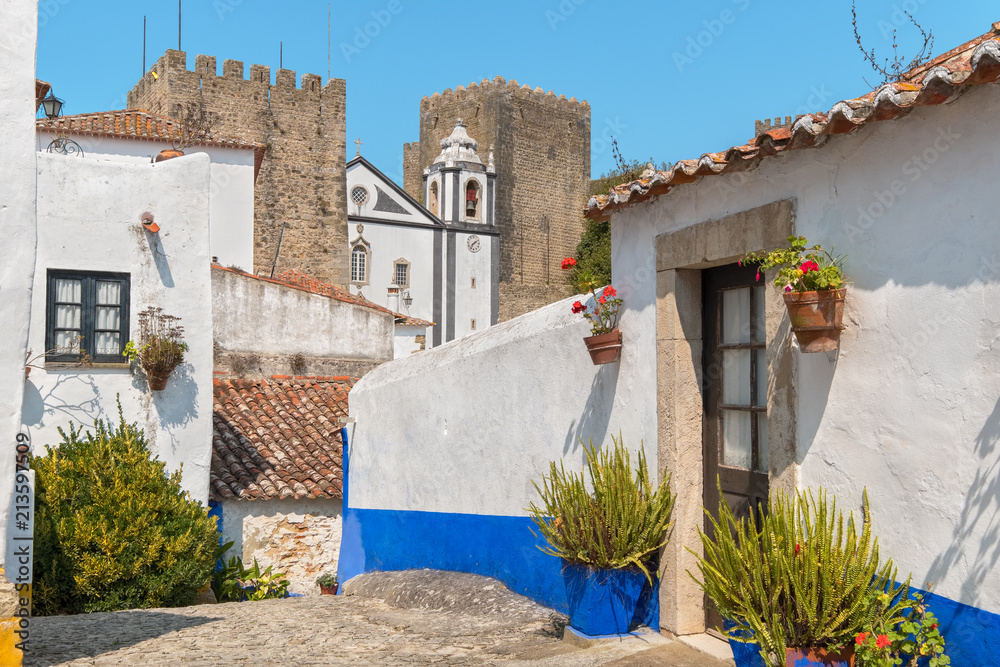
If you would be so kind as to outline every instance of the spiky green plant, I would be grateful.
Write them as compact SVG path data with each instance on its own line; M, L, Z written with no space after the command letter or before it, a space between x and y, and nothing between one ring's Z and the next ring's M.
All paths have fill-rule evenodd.
M828 508L826 493L821 489L817 495L804 490L791 497L780 493L772 498L762 519L751 512L746 518L736 519L724 498L720 503L718 520L708 514L714 533L713 538L700 531L705 556L699 558L700 581L692 575L721 613L735 625L726 632L732 640L758 643L766 663L784 665L786 647L833 647L852 643L856 634L871 625L877 612L891 624L902 620L908 605L909 577L903 585L895 585L897 571L891 559L880 565L878 540L872 537L869 505L866 492L863 498L863 520L859 534L852 512L846 522L842 513L837 512L835 498ZM879 613L873 601L888 594L888 602Z
M532 482L541 497L541 507L531 503L527 510L548 544L540 550L572 563L612 569L636 567L652 582L649 562L655 551L667 543L674 497L670 491L669 476L664 478L655 490L652 485L645 456L640 445L636 469L633 474L629 452L620 438L613 438L614 450L598 450L592 442L584 447L591 491L585 483L583 471L577 475L552 461L549 475L543 478L541 486Z

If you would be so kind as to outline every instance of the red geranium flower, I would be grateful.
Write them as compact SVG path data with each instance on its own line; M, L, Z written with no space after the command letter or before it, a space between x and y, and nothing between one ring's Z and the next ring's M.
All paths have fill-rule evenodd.
M602 296L598 298L598 302L603 305L606 304L607 300L606 297L602 295Z
M572 257L567 257L562 260L561 267L563 269L568 269L576 265L577 261Z
M796 544L794 550L795 554L798 555L800 551L801 546L800 544Z
M572 306L572 312L575 314L582 312L586 310L586 308L580 301L576 301Z
M876 643L876 647L880 649L886 647L891 643L889 638L884 634L877 636Z
M855 638L856 644L860 645L864 643L867 638L868 633L864 632L859 632Z
M799 268L806 274L813 271L818 271L818 264L814 261L810 260L803 263Z
M613 286L607 286L603 292L603 296L608 297L613 297L617 295L617 293Z

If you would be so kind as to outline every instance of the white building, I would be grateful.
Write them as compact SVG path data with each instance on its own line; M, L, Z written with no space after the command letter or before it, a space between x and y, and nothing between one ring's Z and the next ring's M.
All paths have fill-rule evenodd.
M485 166L476 153L477 143L469 137L460 120L451 135L441 142L442 153L424 175L424 207L360 155L347 164L349 238L351 253L351 285L356 291L398 313L434 323L430 340L425 341L429 348L496 324L499 316L499 233L494 225L495 171L492 162ZM409 342L420 323L401 322L397 336L400 340L397 357L407 353L420 345Z
M61 116L55 119L42 118L36 122L36 139L38 152L79 152L87 158L148 165L161 151L176 145L185 145L185 153L202 152L210 157L211 186L208 194L211 221L210 238L211 254L219 265L235 266L248 271L253 269L254 185L264 157L265 146L219 137L198 129L185 128L180 121L132 109Z

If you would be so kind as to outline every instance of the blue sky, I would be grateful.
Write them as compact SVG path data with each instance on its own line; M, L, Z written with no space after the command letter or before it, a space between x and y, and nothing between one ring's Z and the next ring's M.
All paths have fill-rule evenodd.
M271 66L272 80L279 63L279 42L283 42L283 65L288 69L327 76L327 10L331 6L330 75L347 80L348 159L354 155L354 138L361 137L363 155L390 176L402 180L402 143L419 139L419 99L435 92L498 75L589 102L592 109L592 172L594 177L614 166L609 139L614 136L625 158L676 161L745 142L753 135L755 119L829 109L835 102L864 94L879 80L863 59L852 34L850 2L807 3L784 0L711 0L698 3L666 1L622 3L599 0L508 0L501 2L406 0L266 2L262 0L184 0L182 7L182 46L193 69L195 54L216 55L220 71L223 58L234 59ZM142 25L147 16L146 66L150 67L166 48L177 48L177 0L138 3L113 0L41 0L37 76L53 84L55 93L66 100L65 114L124 108L125 95L142 74ZM970 0L959 5L939 0L859 0L859 25L864 43L879 54L891 55L891 30L898 26L899 50L910 55L920 47L919 35L901 12L907 10L934 35L935 55L986 32L1000 16L993 2Z

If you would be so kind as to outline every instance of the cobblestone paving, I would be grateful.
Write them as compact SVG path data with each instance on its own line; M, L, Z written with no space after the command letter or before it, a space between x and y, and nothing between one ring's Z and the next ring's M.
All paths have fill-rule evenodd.
M531 667L608 665L618 667L653 664L692 667L716 667L724 664L658 635L590 648L577 648L561 640L563 617L511 592L495 581L477 577L466 587L411 585L402 580L386 582L383 577L368 588L391 602L363 595L321 596L167 609L143 610L31 619L27 667L61 665L215 666L220 665L502 665Z

